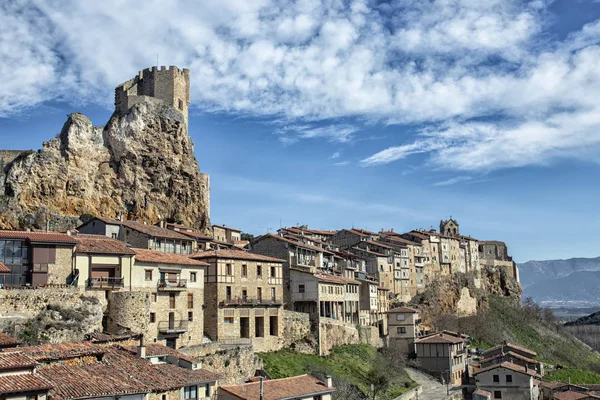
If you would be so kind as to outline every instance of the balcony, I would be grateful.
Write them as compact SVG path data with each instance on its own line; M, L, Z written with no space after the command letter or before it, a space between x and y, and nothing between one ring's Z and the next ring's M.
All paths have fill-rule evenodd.
M124 278L120 277L100 277L98 278L91 278L87 280L87 287L90 289L107 289L124 288Z
M466 348L463 348L454 352L454 357L458 357L458 356L466 354Z
M219 307L240 306L278 306L282 304L282 300L275 298L263 298L239 297L234 298L226 299L219 303Z
M162 291L178 291L185 290L187 287L187 279L166 280L166 279L158 282L157 290Z
M314 267L317 265L316 264L315 260L308 260L307 257L300 257L292 256L291 259L291 263L293 266L306 267Z
M158 331L163 334L171 334L182 333L187 332L188 322L187 320L175 320L171 321L160 321L158 324Z

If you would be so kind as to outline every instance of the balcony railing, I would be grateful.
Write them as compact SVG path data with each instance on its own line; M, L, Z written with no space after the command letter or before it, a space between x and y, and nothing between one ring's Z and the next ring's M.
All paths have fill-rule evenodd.
M276 305L281 305L282 303L281 299L276 298L263 298L241 297L232 298L226 299L220 302L220 306L244 306L242 305L256 306L267 305L265 306Z
M97 289L116 288L120 288L124 287L124 278L120 277L101 277L97 278L91 278L87 280L87 287Z
M183 290L187 288L187 279L183 279L169 280L165 279L158 282L158 290L166 291L173 290Z
M172 321L160 321L158 324L158 331L162 333L182 333L187 331L188 325L188 320L174 320Z
M308 260L307 258L303 258L294 256L291 256L291 261L293 265L304 266L312 266L312 267L316 266L316 264L315 260Z

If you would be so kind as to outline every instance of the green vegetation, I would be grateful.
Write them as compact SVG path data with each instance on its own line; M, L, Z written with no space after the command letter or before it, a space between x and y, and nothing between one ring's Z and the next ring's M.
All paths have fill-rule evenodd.
M552 381L569 382L569 381L573 384L600 384L600 374L592 371L579 369L575 368L565 368L563 369L557 370L545 376L545 380Z
M416 385L403 370L401 358L389 353L379 353L372 347L365 344L359 345L347 345L334 348L329 356L321 357L315 355L296 353L289 350L282 350L277 352L258 354L264 363L265 370L273 378L284 378L308 373L323 379L327 375L331 375L335 386L338 390L334 398L341 399L360 399L370 394L371 383L375 385L376 389L381 389L376 398L379 400L392 399L416 386Z

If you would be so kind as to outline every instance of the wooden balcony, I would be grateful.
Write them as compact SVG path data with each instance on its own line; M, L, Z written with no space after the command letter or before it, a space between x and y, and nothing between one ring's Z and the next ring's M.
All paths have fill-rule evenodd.
M261 298L241 297L232 298L223 300L219 303L220 308L221 307L249 306L257 307L262 306L278 306L282 305L282 300L277 298Z
M172 321L160 321L158 324L158 331L163 334L171 334L182 333L187 332L188 328L188 320L174 320Z
M97 289L102 290L124 288L124 277L100 277L98 278L91 278L87 280L87 289Z
M183 279L169 280L165 279L158 282L157 290L162 291L179 291L186 290L187 288L187 279Z

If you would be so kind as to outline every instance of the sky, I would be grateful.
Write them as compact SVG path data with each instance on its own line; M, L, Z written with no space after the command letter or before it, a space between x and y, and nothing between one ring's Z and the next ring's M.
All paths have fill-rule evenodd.
M69 113L82 112L97 125L105 125L113 110L114 87L134 76L139 70L158 64L191 69L191 97L189 129L201 170L211 175L211 221L259 234L302 223L316 229L364 228L375 231L439 227L439 220L451 216L459 221L461 233L483 240L504 240L516 261L600 256L600 0L499 0L289 1L269 0L145 1L13 0L0 3L0 149L36 149L59 132Z

